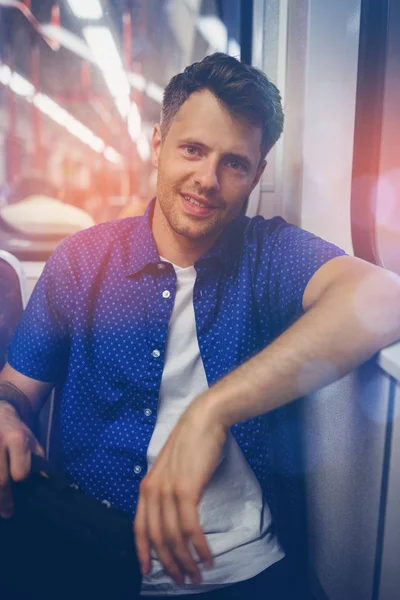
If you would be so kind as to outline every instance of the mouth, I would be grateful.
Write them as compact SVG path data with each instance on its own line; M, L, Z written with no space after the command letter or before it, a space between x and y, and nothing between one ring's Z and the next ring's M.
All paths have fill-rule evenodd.
M183 204L186 212L193 215L200 216L207 216L213 212L217 207L210 204L202 199L192 195L188 195L180 194L183 200Z

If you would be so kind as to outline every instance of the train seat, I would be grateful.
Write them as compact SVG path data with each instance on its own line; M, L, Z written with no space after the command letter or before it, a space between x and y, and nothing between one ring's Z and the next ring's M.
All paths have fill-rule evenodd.
M26 303L27 298L26 287L26 278L21 264L17 258L10 253L4 250L0 250L0 370L6 362L6 352L8 344L16 327Z

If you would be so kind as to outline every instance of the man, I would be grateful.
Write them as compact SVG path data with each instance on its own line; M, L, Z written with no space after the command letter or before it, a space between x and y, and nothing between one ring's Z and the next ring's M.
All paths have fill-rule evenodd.
M266 425L268 413L338 378L400 336L400 283L385 271L348 256L334 246L277 218L270 220L240 216L242 208L265 168L265 156L281 134L283 121L279 92L262 73L220 53L191 66L171 80L165 92L160 125L155 125L152 143L153 164L158 170L157 195L143 217L105 223L64 240L48 262L9 348L8 363L2 373L0 428L2 454L0 511L4 517L13 512L8 480L25 478L30 464L28 449L40 451L38 444L20 420L38 409L54 383L62 383L61 436L63 466L85 493L132 513L139 557L144 576L142 594L149 597L194 596L216 599L290 597L283 545L277 537L268 502L272 485L268 470L272 443Z

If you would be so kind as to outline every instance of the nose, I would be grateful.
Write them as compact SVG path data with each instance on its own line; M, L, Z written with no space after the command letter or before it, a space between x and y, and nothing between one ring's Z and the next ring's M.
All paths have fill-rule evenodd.
M194 179L201 189L209 192L219 190L218 164L214 161L205 159L201 163L196 171Z

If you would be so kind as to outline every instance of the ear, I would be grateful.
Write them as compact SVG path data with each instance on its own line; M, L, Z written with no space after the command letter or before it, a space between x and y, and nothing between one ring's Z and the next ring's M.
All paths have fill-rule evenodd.
M261 161L257 169L256 174L252 185L251 192L255 188L259 181L264 171L267 164L267 162L265 159Z
M154 126L151 145L152 164L154 168L158 169L159 158L162 142L162 138L161 133L160 124L156 123Z

